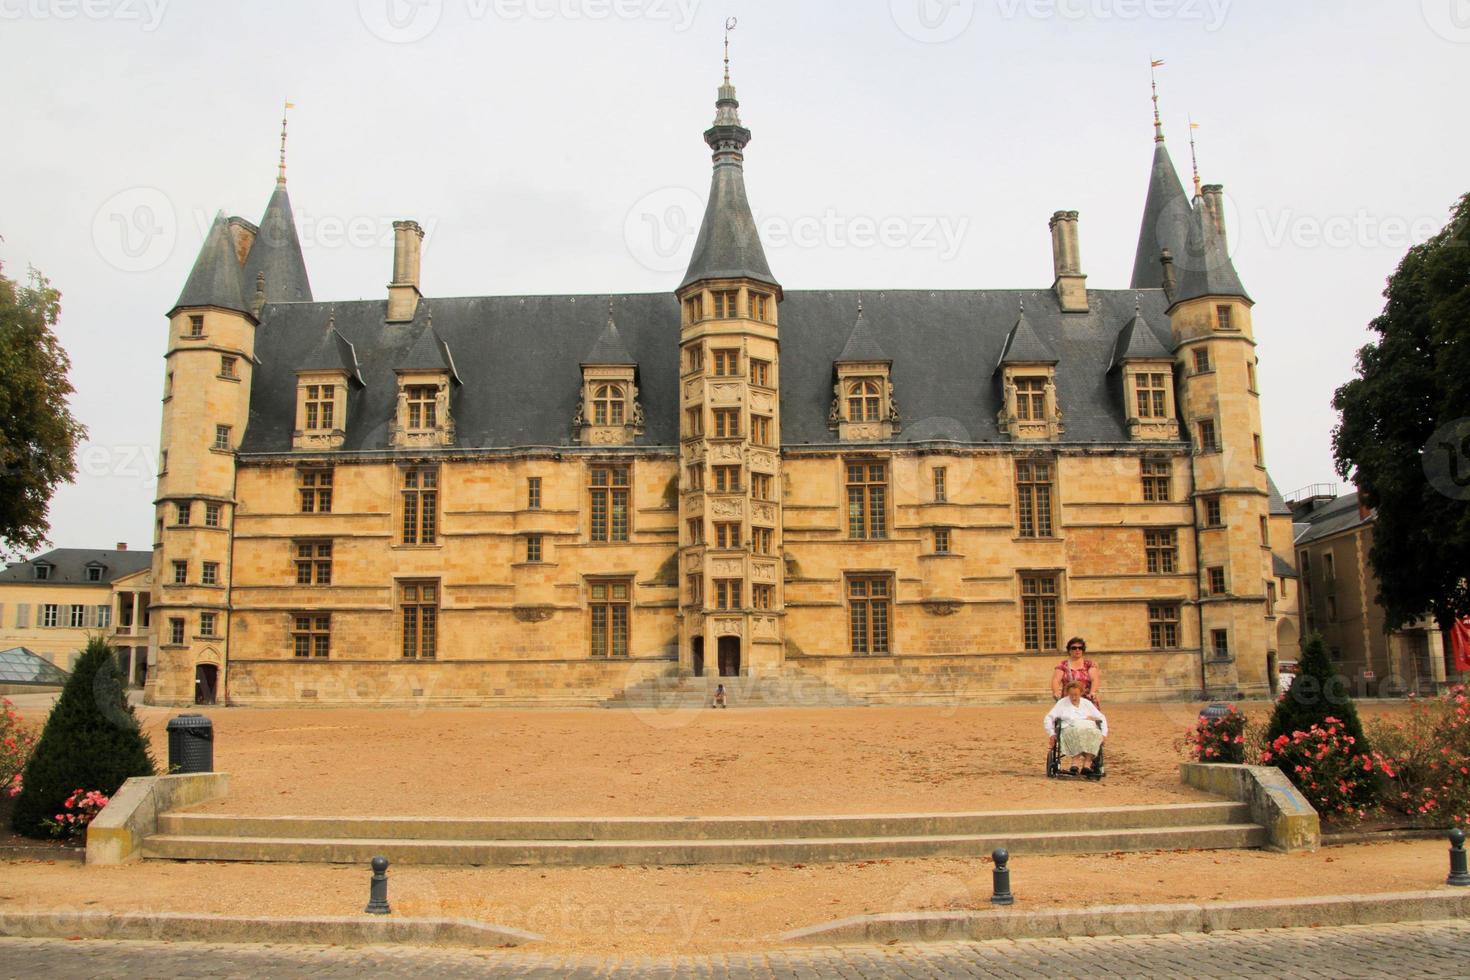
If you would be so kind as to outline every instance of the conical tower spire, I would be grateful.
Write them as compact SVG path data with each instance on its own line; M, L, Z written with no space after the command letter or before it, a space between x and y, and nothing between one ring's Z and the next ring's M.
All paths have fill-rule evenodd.
M222 210L217 214L184 287L174 308L211 306L244 313L249 309L244 300L241 271L230 230L229 222Z
M1156 289L1164 287L1164 274L1160 258L1166 249L1177 259L1183 255L1187 238L1191 208L1182 183L1166 146L1162 141L1156 141L1130 289Z

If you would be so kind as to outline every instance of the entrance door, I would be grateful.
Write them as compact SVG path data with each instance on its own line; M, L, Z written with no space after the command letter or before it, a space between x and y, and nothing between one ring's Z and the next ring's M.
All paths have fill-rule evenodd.
M201 664L196 667L196 705L214 705L216 701L218 674L218 666L211 664Z
M704 637L694 637L691 642L692 665L693 675L696 677L704 677Z
M717 651L719 676L724 677L735 677L740 675L741 669L741 653L739 637L726 636L719 638Z

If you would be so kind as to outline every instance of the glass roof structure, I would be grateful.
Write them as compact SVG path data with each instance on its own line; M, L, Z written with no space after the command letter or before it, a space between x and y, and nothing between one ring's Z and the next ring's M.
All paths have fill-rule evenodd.
M65 684L69 676L67 672L57 667L44 658L23 647L17 647L0 652L0 684L11 684L45 686L61 686Z

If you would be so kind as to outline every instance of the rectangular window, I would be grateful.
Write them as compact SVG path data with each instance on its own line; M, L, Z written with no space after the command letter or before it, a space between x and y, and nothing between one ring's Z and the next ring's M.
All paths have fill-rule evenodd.
M102 579L102 569L98 567L90 567L86 569L86 577L88 581L95 582L100 582Z
M738 303L738 291L732 290L728 291L713 291L714 309L714 318L719 319L734 319L739 316Z
M714 581L716 604L716 608L722 610L734 610L742 608L742 581L738 579L718 579Z
M180 501L175 504L176 514L176 524L180 526L187 526L191 523L192 505L192 501Z
M212 527L216 528L221 526L221 520L222 508L221 504L213 502L206 502L204 509L204 525L207 527Z
M714 409L713 414L714 429L713 434L715 438L730 438L737 437L741 434L740 409Z
M333 430L335 423L335 401L336 387L329 385L308 385L305 390L305 412L304 429L309 431Z
M539 535L531 535L526 538L526 562L537 563L542 562L542 548L543 538Z
M1198 452L1203 453L1219 452L1220 448L1218 441L1214 420L1202 420L1197 423L1198 439Z
M685 355L686 373L697 373L702 372L704 365L704 349L701 344L695 343L685 348Z
M1026 650L1054 650L1057 644L1057 632L1058 587L1056 575L1024 575L1022 581L1023 642Z
M221 378L234 379L238 377L236 369L238 360L235 356L221 355L221 361L220 374Z
M703 299L702 295L694 295L685 300L685 310L688 322L692 323L700 321L703 317ZM690 370L699 370L695 367Z
M527 480L527 508L531 510L539 510L541 507L541 477L529 477Z
M1277 597L1277 587L1275 581L1265 581L1266 593L1267 616L1274 616Z
M848 580L848 591L851 648L854 654L886 654L890 652L891 606L891 579L887 576L851 576Z
M849 539L886 539L886 505L887 477L886 464L859 462L846 464L846 483L848 511Z
M68 625L72 628L83 628L86 623L86 607L82 605L68 605Z
M173 584L187 584L187 561L176 560L172 562L173 578Z
M1047 538L1053 536L1052 506L1053 484L1053 469L1050 461L1016 461L1019 536L1025 538Z
M199 627L199 635L202 637L215 637L217 634L216 630L217 626L217 614L214 612L200 612Z
M768 322L771 299L769 294L751 291L750 296L751 318L763 322Z
M750 380L753 385L764 387L770 387L770 362L764 360L750 359Z
M182 645L185 641L185 620L182 618L170 618L169 623L169 643L173 645Z
M702 407L696 406L685 410L685 438L691 438L703 436L703 412Z
M935 502L947 502L947 467L940 467L934 467L932 472L933 480L933 498Z
M164 400L172 398L174 381L174 371L166 372Z
M631 582L625 580L594 580L589 583L589 599L591 656L596 658L625 657L629 656Z
M687 580L689 595L689 603L694 606L701 606L703 602L703 577L701 573L693 573L686 576Z
M847 387L848 406L847 417L850 422L878 421L882 413L882 387L879 379L861 379L850 383Z
M629 540L629 490L630 482L629 469L625 466L602 465L592 467L590 473L590 540L597 542L625 542Z
M408 386L406 390L407 420L407 427L412 430L429 430L437 428L437 392L434 386Z
M1246 365L1248 385L1248 390L1253 392L1257 390L1256 370L1254 362L1248 361Z
M938 554L947 554L951 552L951 531L947 528L936 528L934 531L934 552Z
M215 432L213 448L217 450L229 450L231 446L231 426L218 424L215 427Z
M1171 464L1167 461L1143 460L1142 465L1142 480L1143 498L1145 502L1168 502L1171 497Z
M203 336L204 330L204 315L190 315L188 335L191 337L199 337Z
M1167 417L1167 387L1169 376L1163 373L1140 373L1135 376L1137 409L1139 419L1162 419Z
M1211 595L1222 595L1226 593L1226 584L1225 569L1221 566L1213 566L1207 569L1208 581L1208 590Z
M96 620L98 628L107 629L111 627L112 619L112 610L110 605L97 605Z
M773 530L769 528L755 527L752 531L752 547L755 554L762 555L773 555Z
M1327 621L1335 624L1338 620L1338 607L1335 595L1326 595Z
M1269 547L1269 522L1267 517L1263 516L1259 518L1260 542L1263 547Z
M722 549L734 549L740 547L741 539L741 523L718 522L714 524L715 536L715 547Z
M1213 657L1218 660L1230 660L1230 653L1228 639L1228 631L1223 629L1211 630Z
M1233 319L1233 312L1232 307L1225 305L1217 305L1216 310L1216 329L1228 331L1236 329Z
M703 464L690 464L686 469L686 489L693 491L699 491L704 489L704 469Z
M53 628L57 627L59 620L59 606L56 604L43 604L42 609L41 626L48 628Z
M1212 370L1209 348L1206 346L1196 347L1193 354L1194 369L1195 373L1206 373Z
M304 469L299 471L300 509L302 513L329 513L332 509L333 485L333 471L329 469Z
M1172 649L1179 647L1179 606L1174 604L1148 604L1150 646L1154 649Z
M402 490L402 545L431 545L437 542L437 513L439 472L437 467L412 467L404 470Z
M1326 551L1323 555L1323 574L1324 584L1330 588L1335 585L1335 554Z
M1015 379L1016 401L1016 419L1023 421L1045 421L1045 397L1046 379L1039 377L1019 377Z
M772 446L772 419L766 416L752 415L751 438L756 445L767 446Z
M401 631L401 651L404 659L434 659L437 651L438 611L438 583L433 581L407 581L399 583L399 604Z
M752 473L751 478L751 488L753 496L756 500L769 501L775 499L772 492L773 484L773 479L771 475L758 473Z
M1262 438L1260 434L1253 434L1253 445L1254 459L1257 466L1264 466L1264 454Z
M735 377L741 373L740 364L740 352L736 349L716 349L712 351L713 374L718 377Z
M330 614L298 613L293 616L293 628L292 632L295 657L300 659L317 658L328 658L330 651Z
M201 584L208 586L219 585L219 572L220 566L218 562L207 561L202 563L201 572Z
M332 543L328 541L303 541L295 543L296 559L296 585L330 585L332 577Z
M699 545L703 543L703 527L704 525L703 518L693 518L686 521L688 543L691 545Z
M1172 530L1146 530L1144 534L1146 551L1147 569L1150 574L1171 574L1177 570L1177 546L1176 533Z
M168 469L168 450L160 450L160 458L159 475L167 474Z
M741 466L714 466L713 471L715 492L739 492L741 488Z
M752 605L754 609L768 610L773 607L774 586L767 584L753 584L752 589Z
M1204 526L1210 528L1217 528L1223 526L1222 502L1220 496L1208 496L1203 498L1204 514Z

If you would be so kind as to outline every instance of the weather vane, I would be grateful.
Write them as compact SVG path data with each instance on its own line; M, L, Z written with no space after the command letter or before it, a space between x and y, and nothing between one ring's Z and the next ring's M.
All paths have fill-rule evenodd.
M1151 59L1151 74L1152 96L1154 111L1155 138L1157 143L1164 143L1164 137L1159 106L1159 98L1157 84L1157 69L1165 65L1164 59Z
M286 153L287 131L287 111L296 106L287 99L283 104L283 110L278 177L278 184L286 184Z
M1202 192L1195 133L1200 127L1198 123L1194 122L1191 115L1189 119L1191 158L1192 162L1195 196L1200 197Z
M724 79L727 85L730 80L729 66L730 62L729 56L730 34L737 26L738 22L736 17L732 16L725 21L724 54Z

